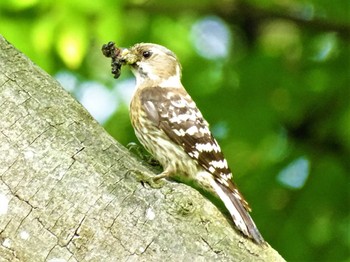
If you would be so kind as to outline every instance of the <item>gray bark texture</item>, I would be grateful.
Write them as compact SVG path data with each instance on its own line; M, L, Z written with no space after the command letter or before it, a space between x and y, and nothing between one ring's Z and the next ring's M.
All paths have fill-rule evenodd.
M261 247L240 235L211 202L207 200L195 190L185 185L167 181L158 190L139 180L148 179L154 174L137 160L99 125L78 102L73 99L55 80L18 51L0 35L0 261L49 261L53 262L78 261L285 261L271 246Z

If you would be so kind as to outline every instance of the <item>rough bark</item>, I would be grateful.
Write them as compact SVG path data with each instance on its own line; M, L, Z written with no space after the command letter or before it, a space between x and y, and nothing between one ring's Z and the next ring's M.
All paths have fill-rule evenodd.
M165 182L161 188L155 189L140 182L139 178L146 179L153 174L131 156L129 152L115 141L56 81L14 48L0 35L0 261L195 261L285 261L272 247L259 247L236 232L214 205L193 189L181 184Z

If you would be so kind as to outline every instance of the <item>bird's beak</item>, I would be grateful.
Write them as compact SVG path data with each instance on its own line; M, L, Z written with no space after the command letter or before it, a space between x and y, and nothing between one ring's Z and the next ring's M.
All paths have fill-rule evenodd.
M121 52L119 56L120 57L120 61L124 64L131 65L135 64L137 61L137 55L134 54L130 49L124 48Z

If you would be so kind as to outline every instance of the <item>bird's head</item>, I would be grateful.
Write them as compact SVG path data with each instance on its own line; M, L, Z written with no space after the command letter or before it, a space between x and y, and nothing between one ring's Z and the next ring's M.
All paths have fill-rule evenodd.
M122 63L130 65L133 72L136 78L137 84L141 84L150 81L160 86L169 87L173 85L181 85L180 81L181 77L181 66L177 58L173 52L160 45L148 43L139 43L127 49L123 49L119 55L119 58Z

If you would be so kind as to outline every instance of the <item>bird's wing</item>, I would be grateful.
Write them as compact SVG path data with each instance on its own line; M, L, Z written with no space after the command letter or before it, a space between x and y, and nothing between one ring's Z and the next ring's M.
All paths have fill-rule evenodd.
M148 89L144 89L141 95L141 102L143 109L154 124L164 131L169 138L175 143L181 146L186 153L208 172L213 175L216 181L227 188L233 193L237 195L246 209L250 211L250 207L239 192L231 179L232 173L222 152L220 147L210 131L209 126L194 102L184 89L180 88L169 88L153 87Z

